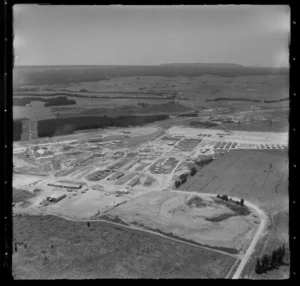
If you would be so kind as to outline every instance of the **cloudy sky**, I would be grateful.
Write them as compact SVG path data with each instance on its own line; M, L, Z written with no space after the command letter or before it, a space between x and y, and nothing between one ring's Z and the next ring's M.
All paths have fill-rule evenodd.
M195 62L214 63L233 63L245 65L256 65L272 67L288 67L288 47L290 34L290 11L289 6L280 5L270 6L251 5L183 6L67 6L30 5L14 5L14 49L16 65L153 65L165 63L191 63Z

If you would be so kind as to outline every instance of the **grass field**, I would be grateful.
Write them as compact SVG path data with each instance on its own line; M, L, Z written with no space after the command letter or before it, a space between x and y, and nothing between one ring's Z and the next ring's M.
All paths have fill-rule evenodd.
M277 151L244 151L236 150L227 153L221 157L197 172L195 176L190 178L187 182L178 188L190 191L195 191L207 193L225 194L245 199L266 207L286 205L288 201L288 156L287 152Z
M20 189L14 188L13 189L13 197L12 199L14 203L18 203L19 202L24 201L31 198L35 196L35 195L28 191Z
M289 223L289 215L287 211L277 211L272 216L272 227L270 232L267 237L263 247L262 252L271 255L272 251L285 243L286 253L284 259L285 265L271 271L258 275L253 270L252 278L257 279L285 279L289 278L290 264L289 238L289 231L288 227Z
M24 217L14 217L13 258L13 278L18 279L69 279L122 278L224 278L234 262L234 258L222 254L172 241L150 234L114 226L99 222L91 222L89 228L86 222L74 222L51 216L40 216Z
M243 198L259 205L269 215L268 229L256 247L255 251L248 262L243 272L243 277L258 279L281 279L289 277L289 230L288 205L289 201L288 192L288 179L289 175L288 164L288 153L277 151L231 151L226 154L205 167L199 170L195 176L188 179L186 183L180 186L179 189L184 189L188 191L194 191L225 194L239 198ZM282 245L285 244L287 251L285 259L286 265L279 268L257 276L254 270L256 259L266 253L271 254L274 249Z
M270 220L268 226L268 231L264 235L262 239L258 244L253 254L250 258L246 266L243 271L242 276L246 278L257 279L261 280L276 279L288 279L290 275L290 261L289 238L289 230L288 232L289 216L288 211L278 211L270 215ZM285 243L286 253L284 259L285 264L279 267L261 274L256 274L254 269L257 257L261 258L263 254L267 254L271 255L272 251L277 248Z

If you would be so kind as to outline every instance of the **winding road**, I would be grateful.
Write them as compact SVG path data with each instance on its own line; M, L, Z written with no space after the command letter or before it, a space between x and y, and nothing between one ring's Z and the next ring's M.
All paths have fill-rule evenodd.
M257 231L244 255L241 258L240 255L234 255L227 252L204 246L191 242L171 237L165 234L159 233L154 230L143 229L143 228L130 225L126 225L121 223L100 219L80 219L72 218L53 212L45 212L45 214L58 216L67 220L81 222L85 221L88 222L102 222L110 224L124 228L135 230L148 233L162 237L170 240L188 245L195 247L203 248L208 250L213 251L236 258L237 259L232 266L225 278L229 278L229 277L236 266L240 260L240 262L231 279L239 279L249 259L254 251L257 244L265 229L267 222L267 215L259 208L254 204L250 203L249 201L245 201L244 204L255 210L260 216L260 224ZM178 192L186 194L192 194L204 196L215 196L215 194L206 193L190 192L183 191L179 190L167 190L173 192ZM231 197L236 200L238 200L238 198Z
M244 203L254 209L260 214L261 222L258 229L249 246L237 269L234 274L232 278L233 279L239 279L241 276L243 270L250 257L254 251L257 243L261 236L262 235L267 223L267 215L260 209L255 205L251 203L247 202L248 203Z

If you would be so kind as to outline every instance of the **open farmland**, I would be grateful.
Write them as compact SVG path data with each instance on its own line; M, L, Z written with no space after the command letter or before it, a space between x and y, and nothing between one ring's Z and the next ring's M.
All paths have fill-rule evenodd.
M175 126L166 130L159 127L149 126L148 127L116 128L57 137L59 140L37 139L35 144L15 143L15 165L14 186L32 192L37 188L42 190L24 204L14 205L14 214L31 215L50 214L73 220L95 221L99 222L104 220L127 228L146 232L223 254L236 258L236 265L224 276L231 275L256 237L260 238L258 246L254 251L262 251L262 246L281 242L270 221L274 209L283 210L287 208L287 178L288 174L287 133L228 131L214 129L188 128L181 126ZM225 203L215 197L218 193L245 200L247 206L241 206L235 202ZM25 165L34 166L37 173L41 169L47 169L47 174L43 177L37 175L27 176L27 171L22 169ZM183 173L188 173L188 180L176 189L173 182ZM252 275L253 263L251 257L241 277ZM55 187L61 181L71 181L81 187L63 186ZM196 167L196 173L193 177L189 174L192 167ZM270 231L269 237L264 227L266 222ZM263 209L269 217L268 221L259 208Z
M67 78L70 71L67 67L49 72L41 67L38 77L23 76L23 83L16 77L14 93L15 101L26 102L32 100L30 105L14 107L14 134L14 177L13 181L15 201L13 211L17 231L14 238L14 276L18 278L214 278L234 277L250 278L287 277L288 265L260 276L254 272L255 259L283 243L288 244L288 218L288 129L289 125L288 76L284 70L271 74L265 70L254 69L238 73L233 67L208 75L196 68L189 70L170 65L157 70L147 68L136 77L133 66L127 75L123 67L118 71L113 68L104 78L99 68L76 67ZM72 105L42 107L44 101L50 101L62 96L77 103ZM228 202L216 197L226 194L231 198ZM81 71L87 72L80 82ZM176 183L186 176L178 187ZM182 69L182 76L175 73ZM46 77L51 77L45 86ZM55 231L50 226L55 224Z
M190 69L191 73L178 75L175 71L179 69L181 74L183 70L178 66L174 67L159 66L157 67L145 67L146 75L128 76L123 73L127 68L133 71L136 67L122 67L123 72L114 69L110 70L119 73L118 78L114 76L96 79L99 76L96 71L98 69L102 71L106 67L74 67L74 82L70 82L70 77L65 77L70 71L69 66L58 70L50 71L42 67L25 67L19 68L15 71L14 86L14 99L31 98L45 100L58 97L65 97L69 100L75 100L77 104L68 106L38 107L40 108L14 106L14 119L21 118L27 118L31 120L94 116L102 116L115 117L127 115L142 115L167 114L176 116L184 114L191 114L203 117L202 126L219 128L223 127L235 130L260 131L288 131L288 111L289 107L288 94L288 75L286 70L282 70L278 73L272 74L265 69L247 69L243 68L246 74L235 74L236 69L220 69L222 76L217 72L207 75L202 74L205 69L196 67L185 67L185 73ZM83 72L92 74L97 77L91 81L79 81L75 78ZM163 71L172 72L167 76L159 75L155 76L149 71L153 68L155 72ZM231 122L221 119L225 114L234 115L237 119ZM38 78L43 74L49 76L49 85L43 85L45 78ZM206 115L213 116L219 116L219 123L212 119L207 120ZM39 71L32 79L30 75L35 69ZM33 81L32 86L24 85L24 82ZM284 118L280 115L282 108L286 114ZM23 83L18 82L19 76L24 81ZM241 112L251 112L248 114L238 114ZM259 118L262 114L265 119Z
M28 191L20 189L13 188L13 193L12 191L13 197L13 201L14 203L18 203L26 200L31 198L35 196L35 195Z
M259 205L269 207L287 206L288 200L288 156L287 152L269 151L249 151L236 150L227 153L219 159L208 165L199 171L195 176L191 178L179 188L188 191L221 194L226 194L237 197L242 197Z
M270 150L248 151L236 150L227 153L223 156L198 171L194 177L189 178L189 180L178 188L188 192L211 193L218 193L236 197L243 198L254 203L262 208L268 214L268 228L264 231L260 241L242 273L242 277L257 279L280 279L289 277L289 239L288 222L289 200L288 191L289 165L287 152L283 152ZM284 243L288 251L285 257L285 264L279 268L260 275L255 273L254 268L256 262L256 258L261 256L265 253L271 254L273 250Z
M158 85L168 86L167 78L171 83L177 75L184 72L183 76L189 77L193 77L201 75L213 74L213 75L233 78L239 76L256 76L269 75L273 73L274 69L266 68L247 68L237 65L233 65L229 67L208 66L202 65L194 66L175 64L162 64L164 65L152 66L67 66L55 66L51 67L47 66L31 66L17 67L14 71L14 82L16 85L35 86L43 85L47 84L52 85L72 85L67 89L71 89L80 83L96 82L106 84L111 82L112 87L116 83L127 82L132 82L132 77L137 82L143 83L144 76L152 77L154 83L158 82ZM287 69L278 70L278 73L287 74ZM266 83L266 81L261 80L257 84ZM163 84L158 80L164 79ZM140 76L135 76L137 74ZM86 88L88 87L86 83Z
M24 216L22 217L14 217L13 256L13 278L18 279L85 279L110 278L220 278L225 276L235 261L233 257L201 248L174 241L148 233L133 230L101 222L91 222L89 228L86 222L74 222L51 216Z

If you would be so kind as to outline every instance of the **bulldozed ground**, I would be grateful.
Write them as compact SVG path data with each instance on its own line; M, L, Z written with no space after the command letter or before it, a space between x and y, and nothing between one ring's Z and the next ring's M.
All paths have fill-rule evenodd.
M256 229L256 224L258 221L256 212L249 211L246 216L240 216L229 208L219 202L208 196L198 196L175 192L164 192L158 191L145 194L131 200L127 203L122 205L107 212L107 216L117 217L127 224L131 224L163 233L189 241L195 242L199 244L222 250L226 252L235 254L247 247ZM191 204L190 201L195 199L202 202L200 203Z

